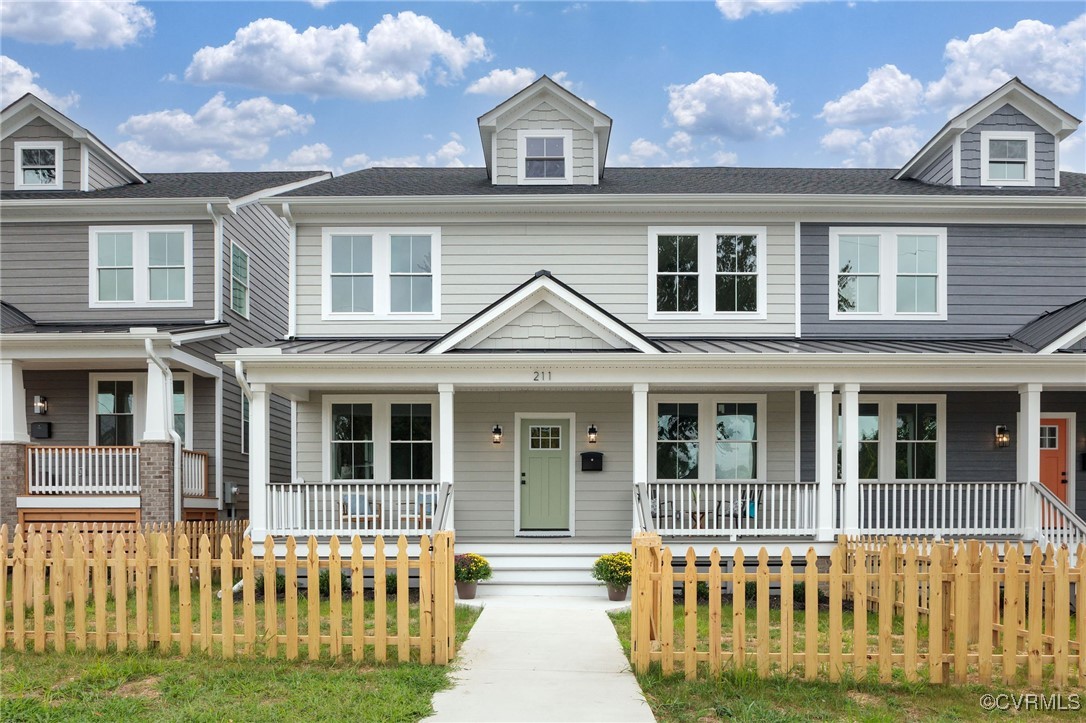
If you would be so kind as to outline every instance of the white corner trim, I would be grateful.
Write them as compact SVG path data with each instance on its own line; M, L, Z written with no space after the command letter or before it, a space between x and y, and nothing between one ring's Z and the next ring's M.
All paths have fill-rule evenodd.
M54 141L43 140L39 141L14 141L14 190L62 190L64 183L64 140ZM22 150L51 149L55 154L55 178L53 184L23 184Z
M980 182L982 186L1035 186L1036 159L1035 146L1035 131L980 131L980 151L981 157ZM990 144L991 140L1027 140L1027 157L1025 163L1025 180L992 179L989 176L989 156Z
M802 269L801 242L801 221L795 221L794 242L794 287L793 291L794 301L795 329L795 338L802 338L802 297L801 293Z
M573 158L572 154L573 138L573 131L566 129L553 129L542 128L538 129L521 129L517 131L517 180L520 185L569 185L573 183ZM526 177L525 161L526 157L526 143L528 138L563 138L563 145L565 176L561 178L530 178Z
M90 190L89 183L89 151L86 142L80 142L80 190L86 192Z
M627 346L648 354L660 354L656 347L608 317L599 313L548 276L539 276L519 291L470 321L427 350L425 354L441 354L465 344L477 343L541 301L547 302L604 340L619 348Z
M1051 354L1068 346L1076 343L1086 337L1086 322L1082 322L1067 332L1051 343L1039 350L1036 354L1043 355Z
M961 134L957 133L954 137L953 144L953 171L952 184L955 186L961 186L961 179L962 162L961 157Z

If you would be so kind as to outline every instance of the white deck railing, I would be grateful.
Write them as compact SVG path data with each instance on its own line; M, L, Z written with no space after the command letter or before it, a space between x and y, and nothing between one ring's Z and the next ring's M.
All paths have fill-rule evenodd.
M204 497L211 496L208 486L209 479L208 468L209 456L207 452L203 452L184 449L182 453L182 487L183 495L191 497Z
M84 494L89 495L112 494L138 494L140 490L139 475L139 462L140 450L139 446L34 446L27 447L27 463L26 467L27 489L28 494Z
M1057 547L1066 546L1072 555L1072 565L1079 544L1086 543L1086 524L1061 500L1042 484L1033 481L1028 487L1028 503L1037 505L1038 511L1039 542L1043 545L1050 543Z
M266 489L268 531L275 535L418 535L430 533L439 496L438 482L398 482L344 481L329 483L307 483L269 484Z
M1025 484L1017 482L975 482L861 481L859 487L859 528L865 532L878 534L956 537L974 536L1007 538L1022 535Z
M651 516L657 531L662 535L758 537L773 536L813 536L817 529L816 503L817 487L814 483L746 482L717 482L711 483L668 481L654 481L647 484Z

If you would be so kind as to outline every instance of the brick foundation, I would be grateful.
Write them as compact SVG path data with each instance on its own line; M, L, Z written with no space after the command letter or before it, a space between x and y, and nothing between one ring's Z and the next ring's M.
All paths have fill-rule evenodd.
M18 511L16 505L16 497L25 492L26 482L26 466L27 444L19 443L2 443L0 447L0 524L6 524L12 529L18 522Z
M174 521L174 445L169 442L141 442L139 470L140 477L141 521L145 523L168 522Z

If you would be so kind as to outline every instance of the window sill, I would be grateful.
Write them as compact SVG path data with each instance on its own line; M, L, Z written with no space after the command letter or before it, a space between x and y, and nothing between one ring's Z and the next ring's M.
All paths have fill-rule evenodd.
M895 322L938 321L947 321L947 314L936 313L908 314L904 313L892 314L844 314L831 312L828 317L830 321L861 322Z
M100 301L93 301L89 302L89 308L96 309L151 309L174 308L192 308L194 305L190 299L189 301L178 302L174 301L168 302L142 301L137 302L133 301L116 302Z
M746 321L752 321L767 320L767 312L713 312L709 313L687 312L670 312L650 311L647 317L650 321L658 320L679 321L691 321L708 320L719 321L723 320Z
M407 312L378 315L374 313L336 312L326 312L321 317L322 321L441 321L441 314L419 314Z

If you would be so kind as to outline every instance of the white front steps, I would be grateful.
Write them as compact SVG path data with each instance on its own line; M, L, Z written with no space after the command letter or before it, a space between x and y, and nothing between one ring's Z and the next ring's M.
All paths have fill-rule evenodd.
M477 552L488 559L493 570L493 579L479 584L479 597L484 598L489 594L555 596L595 596L606 595L606 589L590 575L595 559L604 553L627 549L620 544L560 543L532 542L501 544L457 543L458 552Z

